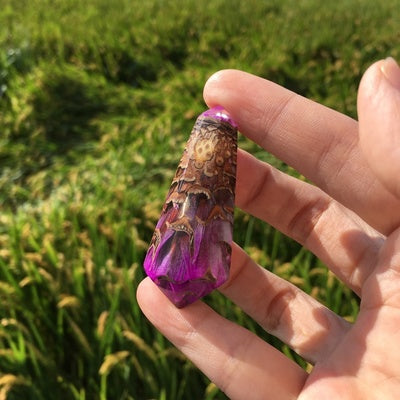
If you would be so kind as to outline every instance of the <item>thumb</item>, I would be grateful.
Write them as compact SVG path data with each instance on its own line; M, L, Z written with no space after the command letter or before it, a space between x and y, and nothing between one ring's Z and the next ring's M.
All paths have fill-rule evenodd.
M361 81L358 94L359 139L361 148L372 170L387 189L400 198L400 69L395 60L391 58L387 58L372 65L365 73Z

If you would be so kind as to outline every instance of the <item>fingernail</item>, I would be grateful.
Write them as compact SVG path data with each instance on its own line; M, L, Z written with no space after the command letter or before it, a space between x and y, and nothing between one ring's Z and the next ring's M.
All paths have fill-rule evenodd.
M381 70L383 74L387 80L395 89L400 90L400 68L394 58L390 57L387 57L383 62L381 66Z

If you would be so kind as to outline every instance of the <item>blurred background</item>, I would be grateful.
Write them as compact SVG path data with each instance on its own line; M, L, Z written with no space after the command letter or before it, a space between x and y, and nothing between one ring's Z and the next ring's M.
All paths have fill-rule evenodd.
M206 109L202 97L203 84L212 73L222 68L237 68L265 77L301 94L356 118L356 92L361 75L372 62L390 55L400 60L400 0L345 0L278 0L175 0L0 0L0 399L161 399L223 399L227 398L148 323L137 306L134 290L143 277L142 262L171 180L197 114ZM246 249L257 262L300 287L352 322L358 313L358 299L335 278L312 254L260 221L236 209L235 240ZM311 368L282 343L268 335L217 291L205 300L220 313L260 335L306 368ZM296 172L242 137L239 145L288 173L298 176Z

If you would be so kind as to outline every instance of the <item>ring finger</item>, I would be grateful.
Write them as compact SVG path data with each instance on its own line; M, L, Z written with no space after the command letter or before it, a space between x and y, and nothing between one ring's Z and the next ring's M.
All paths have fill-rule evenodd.
M352 325L292 284L256 264L238 245L234 244L233 248L231 272L229 281L220 288L221 292L232 300L267 331L277 337L288 345L305 359L313 363L325 358L333 349Z

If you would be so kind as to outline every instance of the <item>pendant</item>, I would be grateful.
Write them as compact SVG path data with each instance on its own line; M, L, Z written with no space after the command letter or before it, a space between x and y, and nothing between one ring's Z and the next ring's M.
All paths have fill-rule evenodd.
M144 267L147 274L176 306L181 308L208 294L228 280L230 267L236 173L237 135L237 125L222 107L217 106L202 113L198 118L191 133L165 201L160 218L157 224L144 263Z

